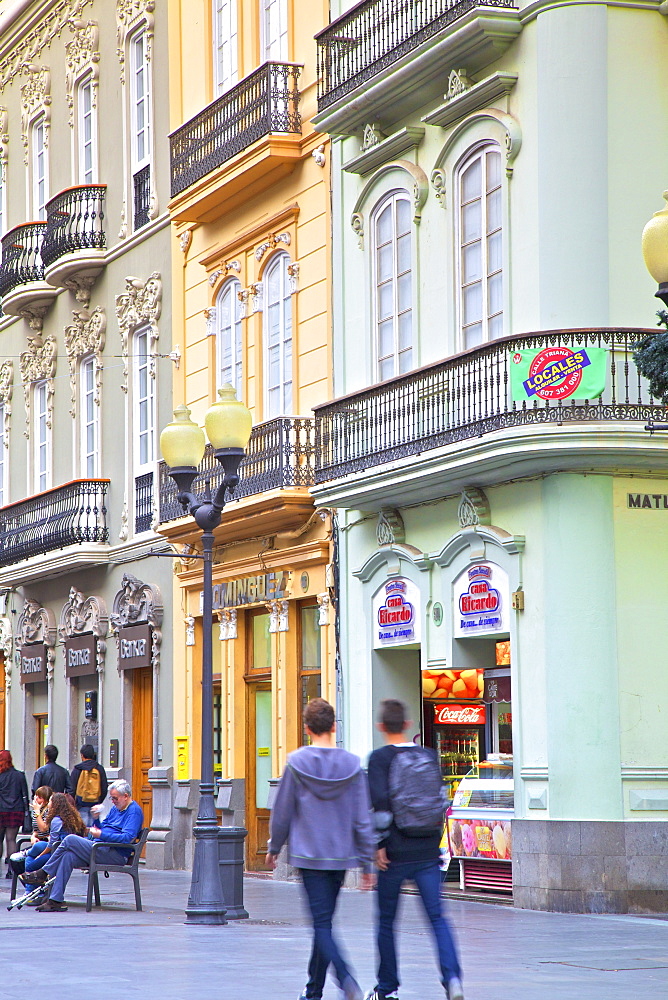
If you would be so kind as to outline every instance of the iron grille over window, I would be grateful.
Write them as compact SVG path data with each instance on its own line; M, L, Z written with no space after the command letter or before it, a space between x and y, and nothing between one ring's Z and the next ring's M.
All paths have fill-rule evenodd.
M0 566L12 565L31 557L85 542L106 542L108 538L105 503L109 480L80 480L45 492L26 500L0 508Z
M269 490L290 487L310 487L314 481L314 422L312 418L281 417L253 427L247 453L240 466L240 481L234 495L237 499ZM161 462L159 467L160 513L161 523L183 517L183 509L176 499L177 490L167 471L165 463ZM206 480L210 480L212 489L218 487L223 475L222 468L215 458L211 446L207 446L201 469L192 488L196 490L203 487Z
M271 132L301 134L301 117L299 111L299 93L297 84L301 68L292 64L269 62L260 67L172 134L170 139L171 159L171 195L175 196L257 140Z
M44 267L41 254L41 249L47 223L38 222L25 224L15 227L2 238L2 260L0 266L0 297L5 296L17 286L44 279Z
M139 476L135 480L135 534L150 530L153 518L153 471Z
M365 0L317 34L318 56L318 110L322 111L355 88L439 33L446 27L477 7L493 7L516 8L516 0L400 0Z
M150 164L148 164L135 173L133 178L134 188L134 230L138 230L149 223L150 195Z
M89 185L74 187L62 192L49 201L47 205L47 224L41 251L42 261L47 267L65 254L85 249L104 249L106 245L104 226L104 203L107 185Z

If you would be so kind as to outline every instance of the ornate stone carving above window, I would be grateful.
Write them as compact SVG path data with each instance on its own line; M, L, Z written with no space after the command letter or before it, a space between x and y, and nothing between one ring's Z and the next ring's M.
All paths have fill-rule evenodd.
M448 87L445 96L445 100L448 101L471 88L472 84L464 69L455 70L453 69L450 74L448 80Z
M386 136L377 125L369 123L364 127L362 143L362 151L366 151L371 148L378 145Z
M212 288L220 277L227 277L230 271L235 271L238 275L241 271L241 263L237 260L230 260L223 263L221 267L216 268L208 277L209 284Z
M288 614L289 602L282 600L270 601L266 606L270 612L269 633L287 632L289 628Z
M298 282L300 270L300 264L297 260L287 265L286 270L288 281L289 291L293 294L298 291Z
M404 187L411 191L413 207L413 220L416 225L420 222L422 208L427 198L429 186L428 178L420 166L405 159L401 159L383 164L367 181L358 198L351 216L351 227L357 236L360 249L364 248L365 219L363 212L368 206L379 182L389 173L399 174ZM400 175L407 174L406 178Z
M329 625L330 596L328 592L324 592L317 595L318 611L318 624L321 628Z
M446 175L444 170L440 169L436 169L432 171L431 178L431 182L435 197L443 209L446 208Z
M378 516L376 531L376 537L378 545L390 545L403 544L405 541L405 527L401 514L397 509L391 508L382 508Z
M31 390L33 382L47 380L47 427L52 427L54 380L57 356L57 345L54 337L50 336L43 341L38 337L31 338L27 348L20 356L20 369L24 392L26 415L26 428L24 432L26 438L30 438L31 400Z
M160 665L161 627L163 616L163 604L160 591L157 586L145 583L128 573L124 573L120 589L115 595L110 618L111 630L118 645L120 641L120 630L127 626L146 623L152 626L152 636L151 659L154 672L158 670Z
M55 659L55 647L57 635L55 616L51 609L43 607L35 599L29 598L25 602L18 621L17 634L15 642L18 647L35 643L43 643L47 648L47 680L52 682Z
M74 322L65 329L65 343L70 373L71 403L70 413L73 419L76 415L77 383L77 362L86 355L92 353L95 357L95 390L94 401L99 407L100 403L103 362L102 355L105 346L106 324L106 315L103 307L96 307L92 314L82 311L73 311Z
M27 79L21 88L21 98L22 114L21 118L22 132L22 140L24 148L24 162L27 167L29 161L30 139L30 125L38 117L43 117L44 125L44 146L48 148L49 140L51 109L51 81L50 70L46 67L27 66L25 70Z
M482 489L471 487L462 492L458 512L458 517L461 528L491 524L491 511L488 498Z
M278 234L270 233L265 241L256 248L255 253L255 257L257 261L261 261L263 256L267 251L275 249L281 243L289 247L291 243L291 237L289 232L284 232Z
M70 27L74 34L73 38L65 44L66 60L66 98L69 111L69 124L73 128L75 117L75 90L77 82L85 76L90 75L91 83L91 100L93 108L97 108L100 54L99 49L99 30L97 22L90 20L86 22L80 19L70 22Z
M237 608L219 610L219 639L223 641L237 638Z
M9 124L9 115L7 107L0 107L0 177L4 185L7 180L7 170L8 156L9 134L8 128Z
M123 294L116 296L116 313L122 339L123 381L122 390L127 393L128 389L129 349L129 337L134 330L142 326L150 326L150 343L149 348L151 377L155 377L155 350L159 336L159 329L157 323L161 313L162 283L159 272L153 272L145 282L133 277L126 277L126 290Z
M10 52L0 62L0 91L4 89L13 79L24 71L25 67L35 62L55 38L60 36L67 26L80 17L84 9L92 4L93 0L62 0L51 5L48 15L40 17L35 27L20 37L20 43L13 46Z
M152 47L154 32L154 20L155 0L117 0L116 9L117 31L117 53L121 69L121 83L125 84L125 61L127 39L131 32L143 22L146 27L146 59L150 62L152 55Z
M4 409L4 426L1 430L5 437L5 441L7 441L10 429L11 421L13 387L14 381L14 367L12 359L7 359L0 366L0 402Z
M195 617L190 615L184 619L186 629L185 640L186 646L195 646Z
M209 337L215 337L217 332L217 310L216 306L206 307L203 311L205 316L206 330L206 335Z
M70 587L68 602L62 608L58 630L58 634L63 650L63 656L66 657L65 640L85 634L91 633L97 638L96 649L96 667L98 674L103 674L107 645L104 640L107 635L109 621L106 604L102 598L95 596L84 598L83 594L74 587Z

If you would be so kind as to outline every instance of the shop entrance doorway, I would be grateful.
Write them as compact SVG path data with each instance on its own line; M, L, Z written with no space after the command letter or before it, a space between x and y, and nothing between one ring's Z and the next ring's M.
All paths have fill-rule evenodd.
M153 763L153 687L151 666L130 670L132 697L132 771L131 777L132 794L143 810L145 826L149 826L152 814L152 792L148 777L148 773Z
M270 616L262 611L247 612L246 685L246 710L247 726L246 749L246 800L245 804L246 826L248 830L246 864L248 871L266 871L265 858L269 832L270 811L268 807L269 784L273 771L271 655L271 636L269 632Z

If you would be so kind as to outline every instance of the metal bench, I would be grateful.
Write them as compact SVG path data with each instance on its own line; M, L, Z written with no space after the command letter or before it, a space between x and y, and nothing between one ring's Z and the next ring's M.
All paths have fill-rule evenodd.
M90 913L94 894L96 907L101 907L98 872L127 874L132 877L134 885L136 907L137 911L142 911L142 906L139 882L139 863L141 854L149 834L149 828L144 828L139 833L138 839L134 842L125 844L112 842L105 842L97 841L93 844L88 872L86 911ZM97 860L97 850L102 847L109 847L117 850L121 848L132 848L133 853L126 863L116 865L103 862Z

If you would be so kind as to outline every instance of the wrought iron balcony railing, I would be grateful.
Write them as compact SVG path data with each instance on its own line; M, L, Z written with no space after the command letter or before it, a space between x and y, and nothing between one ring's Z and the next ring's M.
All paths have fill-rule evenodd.
M31 282L44 280L44 267L41 254L42 244L47 225L44 221L18 225L6 234L1 240L2 254L0 265L0 298L5 296L18 286L27 284Z
M332 23L316 36L318 48L318 110L323 111L339 99L441 32L446 27L477 7L493 7L516 8L516 0L365 0Z
M133 227L135 231L147 225L150 220L150 177L151 165L147 164L133 175L133 201L134 205L133 220Z
M154 487L153 489L154 477L153 472L149 472L135 478L135 533L138 533L150 530L153 521L154 501Z
M44 266L48 267L66 254L84 250L100 250L106 248L106 238L104 228L104 205L107 185L87 185L72 187L60 193L48 202L46 228L41 249L41 255Z
M279 488L298 487L311 487L314 482L314 459L315 431L313 418L280 417L253 427L247 453L240 466L240 481L235 493L236 499ZM161 461L159 479L160 501L160 521L164 523L183 516L183 509L177 500L176 486L170 478L165 463ZM193 487L196 491L202 488L206 480L210 480L213 491L222 480L223 470L215 458L211 447L207 446L202 465L202 471L198 474Z
M110 480L78 480L18 502L0 508L0 567L12 565L34 556L40 555L72 545L87 542L106 542L108 538L106 496Z
M175 196L265 135L272 133L301 133L298 81L301 67L290 64L269 62L263 65L174 132L170 138L171 164L171 195Z
M652 400L632 358L633 352L653 331L641 330L588 329L582 330L549 331L501 339L316 408L316 483L327 482L372 467L491 432L531 424L592 422L667 420L668 408ZM512 401L509 370L513 351L537 350L557 345L575 350L590 347L607 349L606 390L598 400L545 400L535 397L532 403Z

